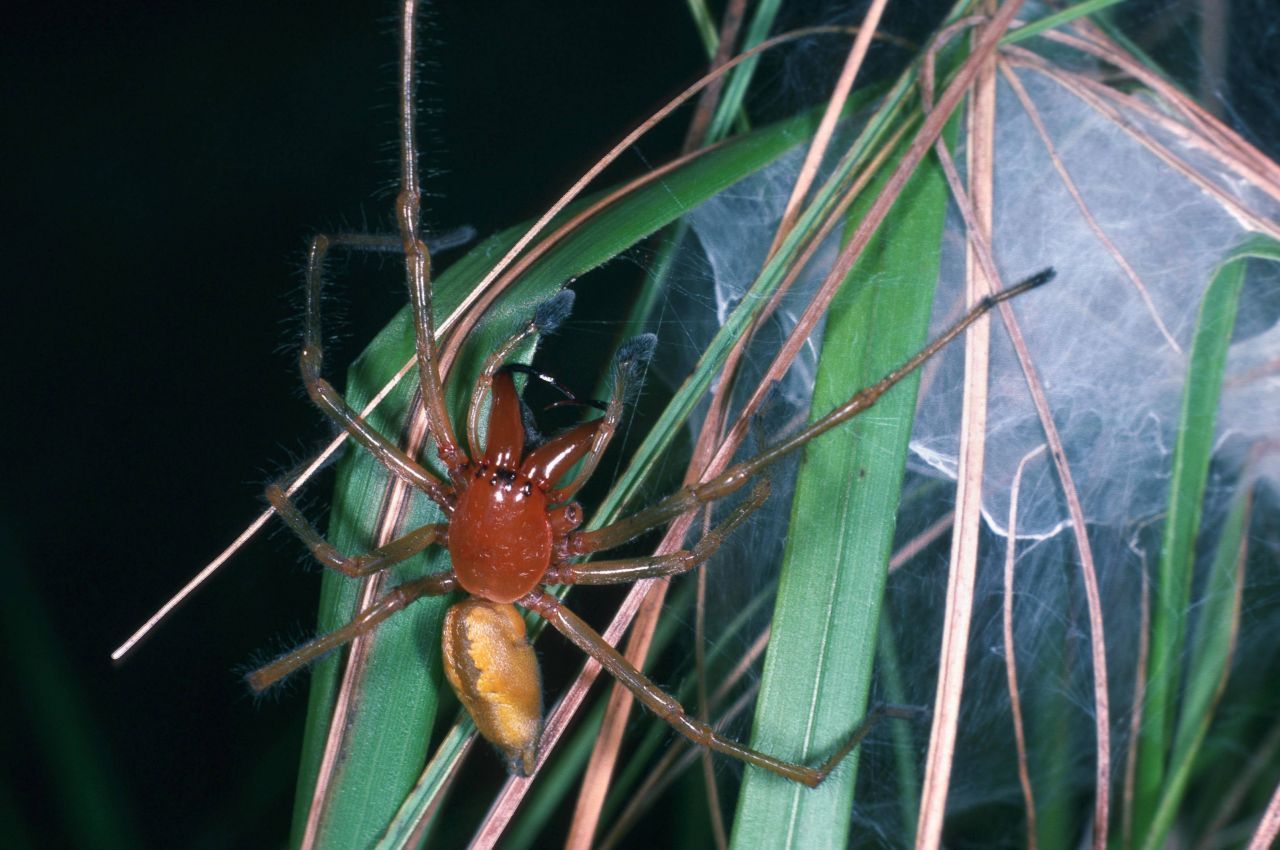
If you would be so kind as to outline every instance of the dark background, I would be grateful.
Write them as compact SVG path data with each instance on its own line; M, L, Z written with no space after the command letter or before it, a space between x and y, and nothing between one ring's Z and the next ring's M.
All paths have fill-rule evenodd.
M286 534L256 540L121 666L113 668L108 653L261 510L263 485L321 443L330 431L303 394L295 366L303 248L310 233L346 226L389 230L396 176L394 5L313 2L273 4L67 5L8 20L1 67L7 116L2 328L6 462L0 504L4 646L0 843L9 846L259 847L280 844L287 832L304 702L301 689L261 705L250 698L236 673L256 656L307 634L319 580ZM436 4L423 20L422 143L430 227L471 224L483 235L538 214L622 134L695 77L706 63L682 3ZM1260 5L1235 5L1231 74L1219 93L1264 146L1275 143L1274 77L1252 86L1277 38ZM329 361L334 375L403 301L396 288L360 289L367 268L339 269L346 311ZM681 119L622 163L619 174L668 159L684 133ZM931 26L933 15L902 6L888 29L904 35ZM1151 30L1163 10L1140 5L1125 13L1137 33ZM1171 59L1187 48L1176 26L1161 48ZM785 92L807 87L779 71L774 82Z

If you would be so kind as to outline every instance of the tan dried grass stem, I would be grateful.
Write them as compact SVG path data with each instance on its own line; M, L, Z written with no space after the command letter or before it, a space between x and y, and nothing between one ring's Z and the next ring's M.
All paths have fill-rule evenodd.
M984 469L989 359L989 318L977 321L965 336L964 389L958 465L956 505L937 684L916 835L917 850L938 850L950 781L968 651L981 523L982 481ZM969 174L977 234L988 240L991 227L994 161L995 95L995 54L984 56L971 88L968 121ZM966 303L974 304L991 293L996 281L984 272L968 246ZM994 23L976 33L988 37L995 28ZM939 141L934 148L946 148Z
M1027 463L1042 454L1046 447L1043 443L1022 458L1017 466L1011 487L1007 528L1008 532L1004 570L1003 621L1003 638L1011 713L1014 727L1019 780L1023 796L1026 815L1027 850L1037 850L1037 827L1035 801L1031 783L1022 709L1017 678L1016 650L1013 624L1015 589L1014 579L1017 543L1017 523L1018 501L1022 477Z

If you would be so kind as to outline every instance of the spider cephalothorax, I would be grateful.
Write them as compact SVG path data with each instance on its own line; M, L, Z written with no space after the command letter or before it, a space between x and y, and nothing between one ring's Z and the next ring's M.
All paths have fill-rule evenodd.
M565 552L566 536L581 523L581 509L573 502L563 504L567 495L552 488L588 452L605 419L600 419L578 426L525 454L525 427L512 377L504 370L493 379L493 393L486 449L483 459L470 465L461 478L447 542L457 580L468 593L496 602L512 602L534 589L552 562L553 552Z

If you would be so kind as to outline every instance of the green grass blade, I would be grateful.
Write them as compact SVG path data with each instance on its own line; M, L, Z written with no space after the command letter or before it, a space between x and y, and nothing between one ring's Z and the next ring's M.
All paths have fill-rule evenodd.
M1048 30L1063 26L1075 20L1095 14L1123 1L1124 0L1087 0L1040 19L1011 31L999 41L1002 46L1018 43Z
M415 784L425 762L439 685L438 637L444 602L426 599L379 627L356 711L349 719L345 748L320 828L317 846L340 848L371 845L387 828ZM471 335L450 385L447 401L456 422L461 422L472 378L489 351L566 280L599 265L799 142L813 123L808 117L784 122L705 155L678 172L616 204L560 244L503 299L491 319ZM364 453L352 450L340 467L330 523L330 538L344 552L366 551L387 480L386 472ZM315 665L294 823L294 844L300 840L307 817L338 682L337 657ZM359 408L411 355L413 340L407 312L400 313L353 366L348 378L348 398ZM436 281L437 314L444 316L457 305L521 231L516 229L483 243ZM358 584L332 573L324 578L319 629L324 632L350 620ZM370 418L383 433L397 435L414 385L409 380ZM396 567L391 583L448 565L443 552L436 551ZM437 521L434 507L422 500L413 508L412 524ZM435 789L427 788L421 799L429 801Z
M919 812L920 772L913 756L918 750L915 731L907 724L895 723L891 731L894 749L895 781L900 818L899 831L904 847L913 844ZM877 661L884 683L884 695L887 701L897 704L908 704L903 673L904 668L887 610L881 612Z
M1152 825L1142 847L1151 850L1163 846L1185 796L1197 758L1214 715L1214 711L1229 674L1239 623L1243 573L1242 544L1248 525L1250 498L1248 492L1240 492L1223 526L1207 582L1204 605L1197 606L1198 627L1192 644L1187 686L1183 698L1168 776Z
M875 651L879 609L893 537L919 374L906 379L883 399L874 411L807 447L800 470L751 745L770 754L811 763L822 761L848 737L865 711ZM811 413L816 418L889 371L923 345L938 271L947 191L940 169L928 163L916 172L829 311ZM856 753L815 791L754 768L746 770L732 837L734 848L844 846L848 833L856 766Z
M749 127L743 104L759 61L759 57L753 57L731 71L706 136L708 142L725 138L736 121L739 131L746 131ZM745 51L758 45L769 36L781 6L780 0L762 0L756 7L741 44L741 50Z
M1134 820L1136 836L1149 836L1166 783L1166 769L1182 683L1181 666L1186 655L1185 636L1196 545L1215 434L1215 421L1246 262L1252 257L1280 260L1280 244L1265 237L1257 237L1231 253L1218 267L1203 297L1190 355L1174 455L1168 503L1152 609L1151 642L1146 704L1140 737L1135 790Z

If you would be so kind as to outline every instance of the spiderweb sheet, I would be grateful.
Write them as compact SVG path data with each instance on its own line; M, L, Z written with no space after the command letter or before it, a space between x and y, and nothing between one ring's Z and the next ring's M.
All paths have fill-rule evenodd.
M1187 360L1201 298L1218 264L1253 231L1250 221L1276 221L1280 203L1200 151L1179 146L1177 134L1138 113L1126 117L1189 162L1215 189L1211 193L1167 163L1130 132L1053 80L1025 69L1019 75L1091 220L1082 213L1027 113L1006 82L999 84L994 229L995 256L1007 286L1048 265L1058 270L1055 282L1014 306L1047 393L1090 523L1127 525L1162 511ZM709 295L693 296L688 281L671 305L693 351L740 300L760 269L803 154L795 150L764 171L698 207L687 217L710 276ZM1280 420L1280 371L1267 368L1280 353L1280 305L1274 273L1261 264L1250 270L1228 368L1219 428L1223 452L1273 433ZM1043 442L1043 432L1007 333L997 320L992 345L984 514L992 530L1005 535L1010 483L1019 461ZM928 370L911 444L916 469L955 478L964 354L957 344L938 356ZM1023 475L1018 536L1044 538L1060 532L1068 522L1059 487L1046 459L1032 460ZM959 314L964 278L963 223L953 210L934 312L934 334ZM834 243L827 244L783 305L757 349L768 352L793 324L813 287L834 259ZM813 381L820 325L774 396L803 407ZM713 314L700 324L697 311Z

